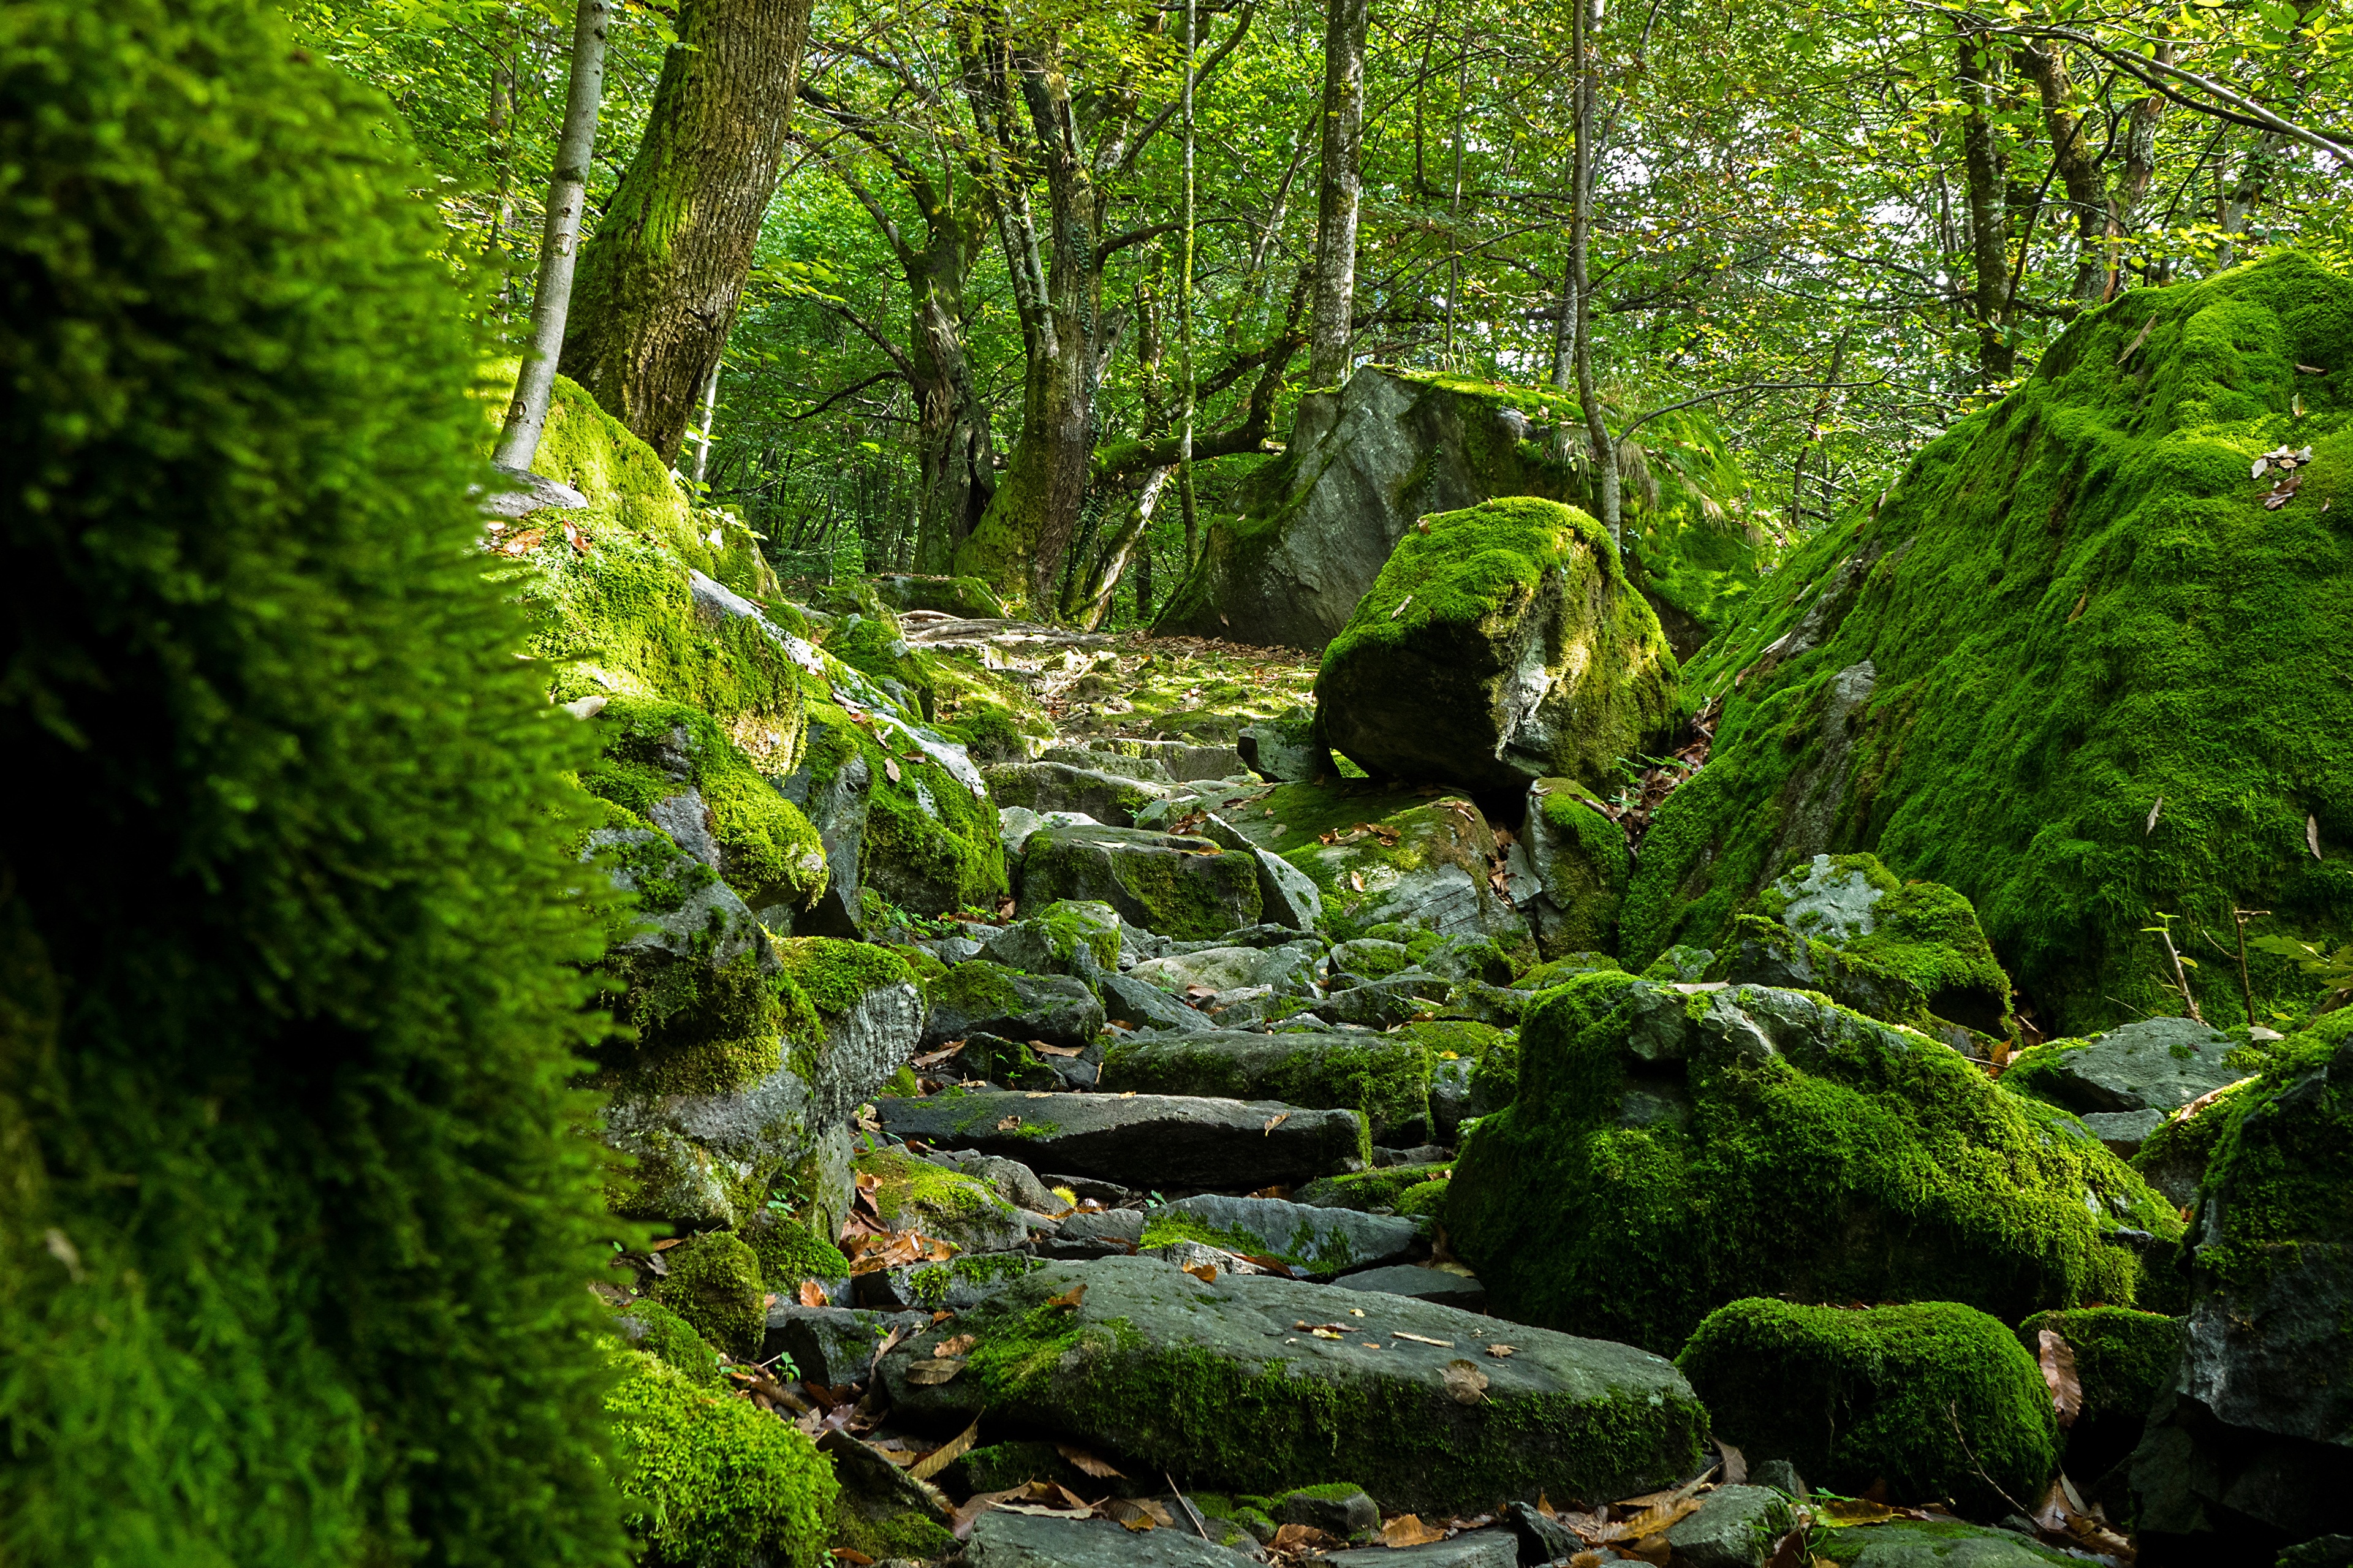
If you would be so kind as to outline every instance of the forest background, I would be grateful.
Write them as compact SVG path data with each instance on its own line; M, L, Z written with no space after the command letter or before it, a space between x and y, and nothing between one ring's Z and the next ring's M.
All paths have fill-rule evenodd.
M1639 467L1707 467L1714 520L1771 552L1878 498L1916 447L2020 380L2073 315L2123 290L2205 275L2290 243L2339 267L2353 263L2353 159L2346 151L2353 16L2319 0L1960 8L1918 0L1728 7L1701 0L1596 3L1577 71L1577 6L1397 0L1364 9L1361 183L1350 359L1574 392L1578 87L1586 89L1592 189L1586 306L1593 397ZM1040 409L1044 350L1022 310L1028 245L1073 215L1037 110L1045 86L1091 177L1092 407L1080 410L1082 499L1042 568L1031 610L1116 626L1145 621L1308 388L1329 26L1351 0L817 0L776 184L718 371L676 448L679 472L765 535L785 574L948 568ZM306 44L384 89L436 184L448 263L493 337L523 342L575 20L568 0L317 0L292 9ZM613 6L582 228L588 253L645 134L665 60L716 14L763 0L687 0L703 15L629 0ZM1195 455L1189 497L1176 459L1189 409ZM1715 426L1643 417L1688 402ZM1718 433L1738 472L1689 450Z

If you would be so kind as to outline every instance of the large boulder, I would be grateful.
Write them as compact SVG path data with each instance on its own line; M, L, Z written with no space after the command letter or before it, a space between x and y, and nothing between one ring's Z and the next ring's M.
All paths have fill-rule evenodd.
M2130 1022L2087 1040L2052 1041L2020 1053L2004 1074L2004 1086L2073 1110L2111 1144L2136 1147L2163 1125L2168 1116L2197 1100L2247 1076L2229 1061L2238 1043L2205 1023L2187 1018L2152 1017Z
M1515 1097L1467 1134L1444 1217L1456 1251L1487 1285L1500 1311L1525 1320L1673 1349L1708 1310L1739 1297L1785 1294L1815 1300L1949 1300L2013 1321L2045 1307L2134 1300L2142 1279L2138 1249L2179 1233L2174 1210L2067 1114L2005 1091L1949 1047L1792 991L1666 984L1597 971L1540 995L1522 1027Z
M1210 1283L1152 1258L1111 1258L1045 1266L953 1321L917 1336L883 1357L881 1374L899 1415L956 1431L985 1409L995 1420L1045 1428L1201 1487L1262 1494L1335 1478L1354 1480L1388 1510L1473 1513L1547 1489L1558 1499L1605 1500L1674 1484L1698 1468L1707 1417L1681 1375L1664 1360L1630 1348L1519 1326L1403 1297L1350 1296L1367 1316L1353 1319L1326 1287L1303 1281L1222 1273ZM955 1338L971 1347L938 1382L942 1343ZM1318 1337L1299 1325L1323 1325L1336 1317L1352 1330L1344 1337ZM1510 1356L1481 1354L1487 1343L1507 1341Z
M1205 838L1109 826L1042 826L1027 840L1023 853L1018 911L1025 917L1064 900L1108 903L1123 920L1155 934L1187 940L1204 940L1258 922L1262 908L1259 858L1247 851L1232 852Z
M1282 856L1313 880L1324 912L1322 929L1343 939L1389 925L1445 936L1492 937L1511 944L1525 941L1526 924L1509 895L1504 853L1492 826L1475 804L1462 795L1391 797L1358 807L1379 815L1349 824L1345 809L1354 803L1342 795L1323 809L1338 807L1341 825L1323 834L1307 833ZM1287 786L1308 795L1322 793L1315 784Z
M1570 778L1543 778L1529 784L1523 841L1527 866L1539 889L1522 904L1541 955L1547 961L1575 952L1614 950L1617 942L1618 913L1632 866L1625 833L1588 788Z
M1715 947L1737 912L1795 858L1868 849L1897 873L1948 885L1970 900L2047 1035L2084 1037L2129 1017L2181 1009L2155 937L2154 910L2179 914L2176 944L2200 959L2189 982L2210 1022L2258 1023L2307 987L2288 961L2257 952L2250 967L2257 1019L2245 1017L2237 963L2204 941L2232 946L2229 910L2273 910L2272 928L2335 946L2353 933L2343 846L2353 838L2353 691L2337 650L2353 644L2353 553L2345 547L2347 510L2325 510L2329 474L2353 456L2332 380L2297 371L2353 363L2353 281L2290 249L2194 284L2134 291L2073 322L2009 397L1957 423L1918 454L1883 503L1802 546L1683 675L1725 702L1706 767L1666 798L1645 839L1620 923L1629 961L1641 963L1676 941ZM2250 466L2283 443L2315 452L2300 494L2268 510L2263 500L2281 479Z
M1555 502L1518 497L1425 518L1402 539L1341 633L1326 647L1316 687L1318 731L1325 742L1375 776L1440 780L1478 789L1522 789L1539 777L1567 776L1594 786L1609 779L1618 760L1640 752L1670 721L1677 668L1651 607L1628 583L1608 534L1586 514Z
M1365 1115L1376 1137L1399 1126L1426 1123L1430 1113L1430 1054L1419 1039L1363 1030L1266 1033L1219 1029L1211 1032L1155 1034L1113 1043L1104 1053L1100 1087L1108 1091L1282 1100L1297 1106L1351 1109Z
M923 1099L886 1097L875 1102L882 1126L895 1137L1023 1160L1036 1167L1145 1190L1259 1187L1299 1184L1331 1173L1343 1161L1368 1155L1363 1121L1353 1110L1304 1109L1273 1101L1153 1095L951 1090Z
M2137 1529L2163 1551L2188 1561L2242 1540L2280 1544L2341 1529L2342 1500L2353 1485L2353 1019L2338 1012L2323 1031L2291 1037L2260 1083L2243 1095L2206 1175L2190 1245L2195 1292L2182 1331L2179 1369L2155 1408L2130 1469Z

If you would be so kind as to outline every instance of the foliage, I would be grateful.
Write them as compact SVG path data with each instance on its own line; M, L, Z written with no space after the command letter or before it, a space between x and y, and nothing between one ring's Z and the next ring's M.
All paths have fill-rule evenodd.
M596 1154L569 1131L594 1113L565 1086L600 1021L581 1012L600 916L563 843L591 819L565 773L582 758L579 727L543 702L544 672L517 657L526 625L481 574L470 342L410 163L377 134L388 106L318 63L244 0L19 1L0 17L0 424L16 455L5 482L0 737L18 801L0 828L0 1555L17 1562L180 1564L618 1563L600 1402L612 1376L596 1345L607 1323L583 1283L599 1265Z
M701 1391L676 1370L641 1352L623 1356L622 1381L606 1401L620 1450L619 1476L631 1528L659 1562L680 1568L752 1568L764 1562L787 1568L813 1568L827 1559L822 1519L839 1491L829 1465L802 1432L739 1397Z

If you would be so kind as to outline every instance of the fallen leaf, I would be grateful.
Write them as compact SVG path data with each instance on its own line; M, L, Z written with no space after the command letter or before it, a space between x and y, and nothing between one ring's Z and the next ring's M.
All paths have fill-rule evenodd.
M1262 1130L1262 1135L1270 1135L1275 1128L1289 1118L1290 1112L1286 1111L1275 1115L1267 1121Z
M1499 1359L1507 1358L1515 1353L1515 1347L1506 1343L1490 1343L1486 1348L1486 1354Z
M1457 1402L1467 1405L1481 1403L1490 1380L1468 1359L1458 1359L1448 1363L1441 1378L1447 1394Z
M2144 825L2144 836L2147 837L2153 829L2160 816L2164 797L2160 793L2152 805Z
M2305 374L2317 375L2323 375L2328 374L2324 368L2298 363L2295 366L2296 371Z
M1347 880L1352 890L1359 892L1364 891L1364 882L1361 873L1355 871L1351 871L1348 876Z
M1292 1190L1288 1185L1275 1184L1257 1190L1248 1195L1253 1198L1269 1199L1279 1201L1289 1201Z
M1545 1491L1540 1488L1539 1497L1535 1506L1539 1513L1548 1519L1557 1520L1559 1516L1558 1510L1550 1503Z
M1214 1283L1218 1277L1218 1269L1214 1264L1204 1263L1196 1265L1182 1265L1184 1271L1198 1279L1206 1284Z
M1114 1467L1087 1451L1070 1445L1057 1444L1057 1450L1064 1459L1087 1476L1096 1479L1124 1479L1123 1473Z
M1103 1516L1120 1523L1131 1531L1141 1532L1162 1527L1174 1527L1174 1519L1166 1507L1155 1500L1113 1499L1102 1505L1098 1510Z
M2291 416L2299 417L2303 416L2305 410L2304 401L2300 393L2294 395L2291 402Z
M1719 1438L1714 1440L1723 1463L1723 1485L1740 1485L1746 1483L1747 1477L1747 1464L1741 1450Z
M963 1361L951 1358L934 1358L912 1362L905 1371L906 1381L917 1386L937 1386L954 1380L965 1369Z
M1384 1521L1381 1530L1382 1542L1387 1548L1398 1549L1430 1543L1445 1539L1445 1531L1424 1522L1416 1514L1401 1514Z
M1081 1305L1087 1289L1086 1284L1082 1282L1065 1293L1047 1299L1043 1304L1046 1308L1076 1310Z
M836 1547L831 1549L832 1558L837 1562L860 1566L873 1564L877 1560L850 1547Z
M1775 1544L1764 1568L1808 1568L1808 1555L1805 1549L1807 1531L1804 1524L1787 1531Z
M1314 1550L1318 1551L1340 1544L1336 1538L1313 1527L1294 1522L1283 1524L1267 1544L1270 1551L1283 1553L1294 1553Z
M1388 618L1395 620L1400 616L1414 596L1410 594L1407 594L1399 602L1396 608L1392 610Z
M976 1336L971 1333L964 1333L947 1339L935 1347L934 1355L944 1357L961 1357L968 1354L976 1343Z
M909 1474L917 1481L927 1481L972 1448L976 1438L978 1422L976 1418L955 1438L924 1455L910 1468Z
M2322 858L2316 819L2316 815L2308 815L2306 828L2306 841L2313 856L2316 860Z
M1083 1047L1058 1047L1038 1042L1030 1042L1031 1048L1039 1054L1063 1058L1075 1058L1082 1055Z
M1883 1503L1860 1499L1838 1499L1818 1505L1815 1514L1822 1522L1842 1527L1876 1524L1901 1517L1898 1511Z
M815 1279L802 1282L798 1291L799 1304L808 1308L820 1308L828 1305L828 1299L821 1286Z
M1442 1348L1454 1348L1454 1342L1451 1341L1429 1338L1403 1331L1391 1331L1391 1337L1426 1345Z
M2260 479L2268 470L2270 459L2266 457L2257 457L2251 465L2251 479Z
M995 1131L1012 1131L1022 1126L1022 1121L1018 1114L1010 1114L1001 1119L996 1125Z
M2158 314L2153 310L2138 332L2120 355L2116 363L2119 369L2125 364L2147 339L2153 330Z
M883 759L884 773L891 783L896 784L901 782L902 774L896 762L886 754Z
M1601 1540L1637 1543L1637 1554L1644 1554L1640 1546L1652 1538L1662 1536L1668 1528L1700 1507L1700 1500L1696 1496L1676 1496L1644 1510L1630 1519L1606 1526L1600 1535Z
M2081 1412L2084 1394L2072 1347L2053 1331L2044 1328L2038 1334L2038 1361L2055 1408L2060 1426L2070 1427Z

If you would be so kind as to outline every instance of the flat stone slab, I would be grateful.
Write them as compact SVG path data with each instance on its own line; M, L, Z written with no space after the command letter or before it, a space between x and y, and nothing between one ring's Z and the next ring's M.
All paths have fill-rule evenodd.
M1040 826L1025 843L1018 905L1025 917L1060 900L1099 901L1110 904L1123 920L1151 931L1178 939L1205 939L1259 922L1262 910L1259 866L1253 855L1229 851L1208 838L1111 826Z
M1098 989L1108 1021L1135 1030L1203 1033L1216 1028L1209 1018L1158 987L1124 974L1105 973L1098 978Z
M1137 810L1165 794L1166 787L1098 769L1079 767L1053 761L996 764L983 773L993 796L1000 807L1018 806L1046 816L1058 813L1078 813L1099 823L1125 826L1134 823Z
M1164 1529L1134 1533L1113 1521L1086 1518L1062 1519L991 1510L976 1519L964 1555L970 1568L1237 1568L1247 1560L1241 1554L1207 1542L1187 1530Z
M1248 1243L1235 1249L1246 1254L1273 1255L1293 1259L1320 1275L1387 1263L1411 1254L1420 1244L1422 1226L1411 1218L1335 1208L1323 1208L1273 1199L1204 1194L1176 1201L1154 1213L1183 1215L1222 1232L1233 1233Z
M1314 994L1317 991L1314 978L1318 955L1313 943L1300 942L1270 947L1216 947L1141 962L1130 973L1133 979L1153 984L1173 994L1182 994L1188 986L1202 985L1214 992L1249 986L1270 986L1295 994Z
M1464 1533L1452 1539L1412 1547L1393 1549L1380 1546L1350 1549L1324 1554L1324 1563L1362 1568L1519 1568L1518 1537L1505 1529L1486 1529Z
M2206 1093L2247 1076L2223 1060L2235 1043L2206 1025L2184 1018L2158 1017L2137 1020L2083 1042L2056 1042L2029 1054L2029 1059L2020 1064L2032 1082L2031 1092L2080 1113L2174 1110Z
M1672 1484L1698 1469L1708 1418L1688 1384L1668 1361L1635 1348L1499 1321L1411 1299L1339 1294L1314 1282L1222 1274L1212 1283L1151 1258L1050 1263L958 1317L903 1342L884 1358L881 1376L902 1418L954 1432L983 1411L1012 1426L1034 1426L1204 1489L1263 1495L1339 1479L1362 1487L1387 1510L1471 1513L1546 1490L1568 1498L1622 1498ZM942 1368L937 1347L964 1333L975 1337L967 1355ZM1345 1325L1336 1338L1319 1337L1303 1326ZM1496 1342L1514 1347L1507 1358L1484 1353ZM932 1363L917 1384L908 1372L919 1361Z
M1931 1525L1892 1521L1840 1533L1841 1568L2083 1568L2084 1559L2050 1551L2019 1534L2004 1531L1939 1523Z
M1411 1264L1396 1264L1346 1275L1333 1281L1335 1286L1350 1290L1401 1296L1473 1311L1484 1310L1486 1289L1474 1278Z
M1030 1165L1144 1189L1245 1187L1298 1184L1329 1173L1344 1159L1362 1157L1362 1123L1354 1110L1307 1109L1274 1101L1176 1096L988 1091L957 1094L954 1090L924 1099L882 1097L874 1101L884 1127L895 1137L1018 1159Z
M1084 1047L1104 1023L1103 1006L1083 981L1067 974L1038 975L1018 973L979 958L959 964L932 984L921 1042L926 1051L979 1032L1022 1042L1041 1039L1051 1045Z
M1108 1090L1278 1100L1302 1106L1362 1110L1375 1132L1427 1118L1430 1068L1426 1047L1409 1037L1360 1030L1270 1033L1229 1029L1202 1033L1166 1034L1121 1041L1106 1049L1100 1082Z

